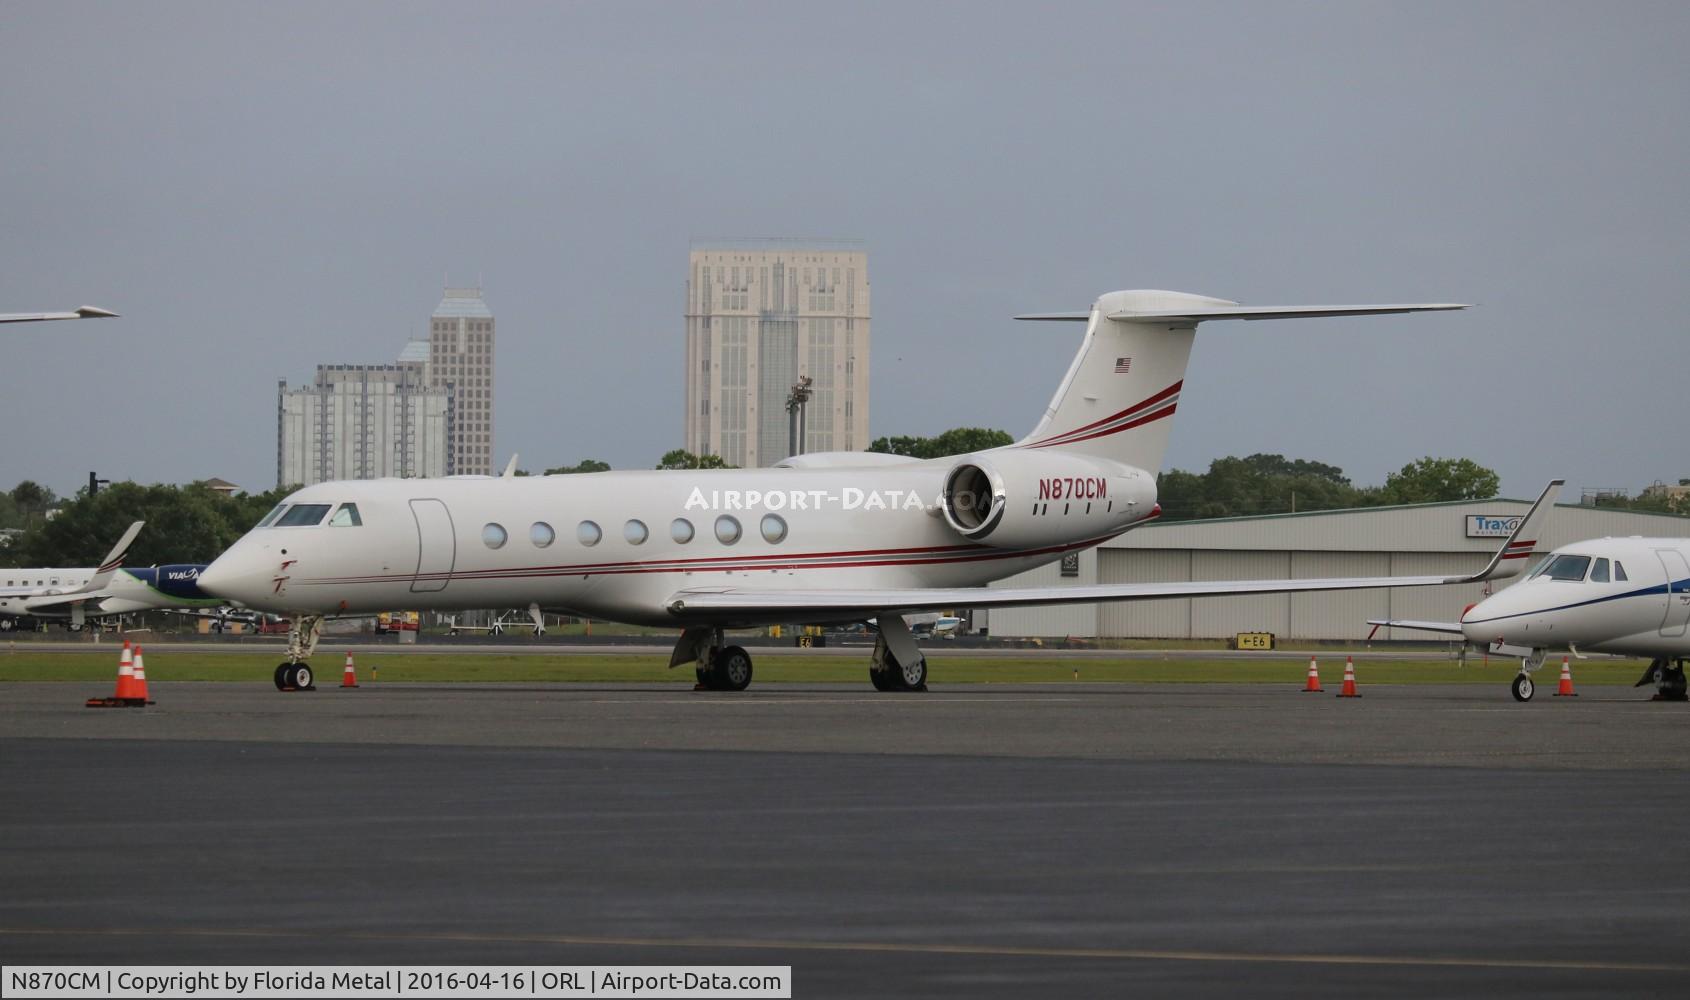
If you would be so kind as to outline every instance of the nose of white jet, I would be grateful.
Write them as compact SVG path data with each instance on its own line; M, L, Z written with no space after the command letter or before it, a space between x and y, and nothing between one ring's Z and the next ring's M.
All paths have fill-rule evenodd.
M1466 640L1475 643L1490 643L1494 641L1506 641L1510 629L1511 615L1517 602L1506 590L1468 606L1461 615L1460 621Z
M199 573L198 588L210 595L251 606L263 595L263 581L249 559L238 544L216 559Z

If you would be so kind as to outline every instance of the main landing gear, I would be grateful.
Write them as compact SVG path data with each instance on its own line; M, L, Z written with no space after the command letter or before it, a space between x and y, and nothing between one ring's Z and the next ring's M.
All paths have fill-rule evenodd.
M1511 690L1514 700L1521 702L1530 701L1535 691L1535 685L1530 675L1542 666L1548 651L1543 648L1534 648L1529 655L1521 660L1521 672L1511 681Z
M1656 693L1652 700L1661 701L1685 701L1690 700L1687 690L1685 668L1687 660L1679 659L1675 665L1668 657L1654 659L1634 687L1642 687L1652 684L1656 687Z
M742 691L749 687L753 674L752 658L744 648L736 646L723 646L723 636L720 629L702 628L689 628L683 632L671 656L670 668L693 662L699 690Z
M274 681L278 690L314 690L314 674L306 661L314 653L321 634L323 619L322 615L301 615L294 618L289 629L288 660L277 666L274 675Z
M694 664L698 690L725 691L744 691L753 677L752 657L743 647L725 645L721 629L694 626L685 630L672 651L670 668ZM902 617L882 614L877 620L879 633L871 661L869 678L875 690L885 692L927 691L927 663Z
M882 692L915 692L927 690L927 663L903 619L895 615L879 615L876 620L878 635L870 665L870 680L875 689Z

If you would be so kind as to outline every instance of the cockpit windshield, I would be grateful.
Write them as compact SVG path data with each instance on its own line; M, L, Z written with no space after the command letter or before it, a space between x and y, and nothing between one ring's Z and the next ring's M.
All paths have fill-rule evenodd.
M1559 581L1572 582L1583 582L1591 563L1591 556L1564 554L1553 556L1534 574L1534 578L1542 577Z
M342 503L330 520L329 525L335 527L362 526L362 521L355 503Z
M273 524L277 527L304 526L313 526L319 524L330 509L330 504L295 504Z
M268 526L288 507L288 503L279 504L268 512L260 522L254 528L263 528Z

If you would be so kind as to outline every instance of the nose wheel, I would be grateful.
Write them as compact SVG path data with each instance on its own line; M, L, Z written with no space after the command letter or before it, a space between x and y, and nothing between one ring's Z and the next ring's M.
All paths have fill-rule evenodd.
M306 690L315 690L313 673L308 664L284 662L277 667L274 674L274 681L277 689L283 691Z
M1548 654L1547 648L1535 648L1520 661L1520 672L1511 683L1511 692L1514 699L1519 702L1526 702L1532 699L1536 687L1530 675L1542 666Z
M288 659L277 667L274 676L275 685L280 691L314 690L314 674L306 661L314 652L320 637L323 620L321 615L301 615L295 617L289 629Z

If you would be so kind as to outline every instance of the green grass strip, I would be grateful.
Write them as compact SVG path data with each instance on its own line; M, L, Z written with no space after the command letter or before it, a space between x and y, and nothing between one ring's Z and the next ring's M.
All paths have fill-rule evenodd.
M930 677L933 683L1248 683L1303 684L1307 659L1129 659L1037 657L973 657L962 655L930 659ZM667 669L667 654L638 655L560 654L556 656L483 654L389 654L358 653L356 663L360 682L514 682L693 682L692 668ZM1373 661L1357 656L1358 681L1362 684L1507 684L1517 671L1517 661L1492 659L1486 667L1476 657L1464 668L1448 658ZM147 656L146 672L151 681L248 681L269 683L276 661L243 653L162 651ZM95 653L0 653L0 682L43 681L114 682L117 657L116 651ZM832 655L754 654L757 681L853 683L866 680L867 650L861 658ZM1631 685L1643 673L1644 661L1600 659L1573 664L1576 685ZM338 684L343 664L341 655L321 654L313 658L319 684ZM1334 690L1342 681L1344 658L1332 657L1319 661L1323 685ZM1540 689L1553 690L1559 675L1558 658L1534 675Z

